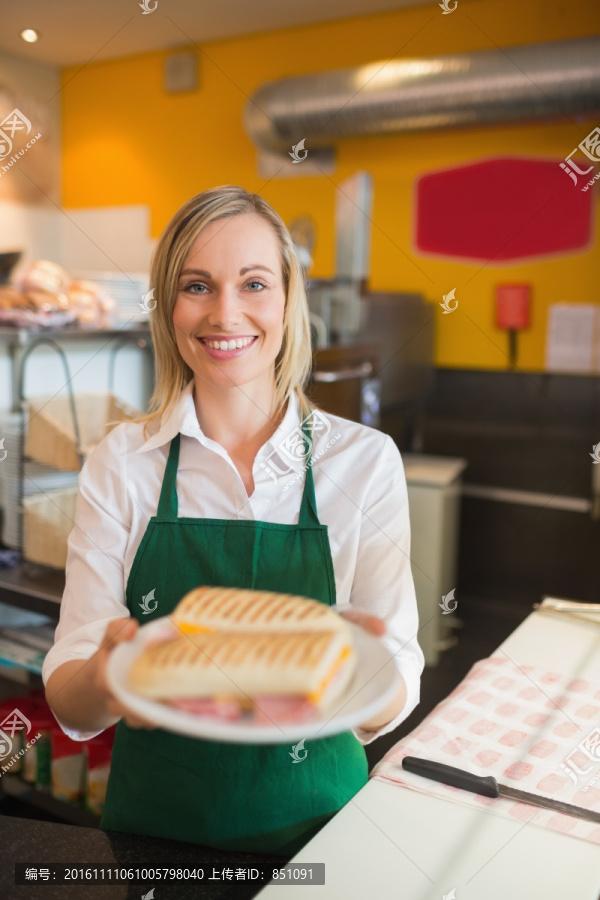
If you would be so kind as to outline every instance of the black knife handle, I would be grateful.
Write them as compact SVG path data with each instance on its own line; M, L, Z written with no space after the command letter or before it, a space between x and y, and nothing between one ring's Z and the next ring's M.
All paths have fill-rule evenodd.
M495 798L500 796L498 784L494 777L490 776L483 777L434 761L411 756L403 757L402 764L403 768L410 772L448 785L484 796Z

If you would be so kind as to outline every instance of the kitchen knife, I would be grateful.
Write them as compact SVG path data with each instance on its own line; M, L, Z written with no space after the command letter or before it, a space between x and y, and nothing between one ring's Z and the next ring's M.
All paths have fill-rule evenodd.
M493 776L478 776L463 770L434 761L410 756L406 756L402 761L402 767L408 771L426 778L474 793L492 798L504 797L516 801L538 806L568 815L575 816L596 823L600 823L600 813L594 811L528 792L515 789L497 782Z

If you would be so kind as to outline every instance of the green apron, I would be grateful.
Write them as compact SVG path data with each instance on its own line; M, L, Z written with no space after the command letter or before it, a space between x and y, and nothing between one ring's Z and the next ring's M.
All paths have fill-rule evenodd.
M259 852L292 856L368 782L368 766L364 748L351 732L306 742L307 755L299 764L291 761L292 744L233 744L194 739L160 730L131 729L122 721L118 722L101 829L164 837L226 850ZM335 582L327 528L318 521L311 466L307 468L298 526L255 521L179 517L176 485L180 440L179 434L172 440L161 491L157 515L151 518L135 558L127 583L126 596L129 612L142 623L170 614L183 595L199 585L246 588L291 593L334 605ZM157 606L152 614L144 614L140 605L144 596L154 589Z

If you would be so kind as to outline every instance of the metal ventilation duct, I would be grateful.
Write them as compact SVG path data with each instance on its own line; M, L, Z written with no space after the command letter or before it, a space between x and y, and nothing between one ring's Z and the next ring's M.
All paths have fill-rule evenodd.
M600 38L580 39L429 58L383 61L353 68L285 79L264 85L253 94L245 108L245 127L258 148L277 152L287 151L303 137L314 147L330 146L334 139L342 137L482 125L500 122L590 114L600 110Z

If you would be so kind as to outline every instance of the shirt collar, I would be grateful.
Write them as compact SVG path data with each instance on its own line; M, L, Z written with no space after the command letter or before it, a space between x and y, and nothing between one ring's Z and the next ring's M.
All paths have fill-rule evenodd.
M204 445L215 444L203 433L198 421L194 400L194 382L192 378L182 391L176 404L169 416L162 419L158 431L142 444L137 452L142 452L154 449L168 443L179 433L198 438ZM266 456L292 439L301 426L298 398L292 390L284 417L281 423L259 452Z
M168 416L162 418L158 431L142 444L137 452L142 452L154 449L168 443L179 433L191 435L199 437L201 433L196 414L193 395L194 383L192 378L183 389L175 406Z

